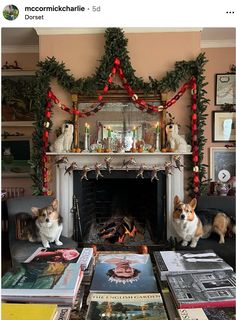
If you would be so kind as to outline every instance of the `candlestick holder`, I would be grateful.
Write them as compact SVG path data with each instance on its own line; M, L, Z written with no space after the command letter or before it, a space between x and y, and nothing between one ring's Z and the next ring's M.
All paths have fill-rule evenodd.
M84 151L87 152L89 152L90 142L90 134L89 133L85 133L84 147Z
M160 133L156 133L155 149L156 152L160 152Z

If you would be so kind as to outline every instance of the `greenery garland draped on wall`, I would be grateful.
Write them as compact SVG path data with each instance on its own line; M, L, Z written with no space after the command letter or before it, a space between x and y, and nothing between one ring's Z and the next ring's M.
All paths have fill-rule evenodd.
M158 93L166 91L176 91L180 86L183 81L188 81L193 75L196 79L197 83L197 129L199 168L199 194L203 194L206 183L206 172L205 165L202 163L203 159L203 150L206 140L204 136L204 128L206 124L206 116L205 111L209 101L205 96L206 92L203 88L206 86L204 72L204 66L207 61L203 52L194 60L176 62L174 69L170 71L161 79L154 79L150 77L147 83L141 78L136 76L131 64L129 54L127 47L128 41L125 37L123 30L119 28L108 28L105 32L105 43L104 54L101 59L99 65L96 69L94 74L86 78L75 79L66 68L64 63L59 63L54 57L46 59L38 64L40 68L36 75L36 84L34 92L35 97L34 101L35 123L35 129L33 133L33 152L31 162L31 166L33 170L32 177L34 183L33 188L33 193L38 195L43 193L43 161L42 156L45 109L47 102L47 91L50 86L50 82L54 77L60 85L66 90L85 95L95 95L97 90L101 90L104 86L111 70L115 57L119 57L125 77L133 89L142 91L147 94L150 93ZM193 183L191 178L189 184L190 195L193 195ZM111 84L112 89L118 88L118 85ZM52 126L52 121L50 121L49 130Z

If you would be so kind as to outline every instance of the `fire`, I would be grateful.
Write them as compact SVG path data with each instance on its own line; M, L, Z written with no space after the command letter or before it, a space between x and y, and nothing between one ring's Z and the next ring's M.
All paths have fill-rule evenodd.
M126 226L124 226L125 230L125 232L119 237L117 242L122 243L123 243L126 235L127 235L132 238L134 238L136 234L137 230L137 228L135 226L135 224L130 232Z

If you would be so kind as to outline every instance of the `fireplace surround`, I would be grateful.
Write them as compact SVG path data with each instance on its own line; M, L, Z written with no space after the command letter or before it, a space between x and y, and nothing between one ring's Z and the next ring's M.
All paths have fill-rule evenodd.
M118 175L127 173L126 168L122 166L123 162L128 160L132 157L134 157L136 161L136 165L133 165L128 168L128 173L139 183L140 178L136 178L138 170L141 164L145 164L147 168L144 172L146 183L153 184L157 182L151 182L151 179L147 178L154 165L157 165L160 169L164 170L165 166L165 162L169 161L173 163L173 167L170 174L166 174L165 185L165 208L166 238L168 239L172 236L177 236L172 226L173 199L175 195L178 195L182 200L184 196L184 170L180 170L174 167L174 163L173 156L180 155L181 163L184 164L184 156L192 154L190 153L181 154L179 153L66 153L68 154L47 153L52 164L57 159L66 155L70 163L75 162L77 163L78 170L80 173L84 165L86 165L92 170L88 174L88 179L94 180L94 167L96 163L101 163L105 165L104 161L105 157L110 156L112 157L113 174ZM60 210L64 223L62 234L69 237L73 235L74 226L73 225L73 214L70 212L73 205L74 185L74 174L65 173L65 168L69 165L61 164L58 166L53 166L55 172L51 173L56 176L55 194L60 204ZM109 175L106 171L102 171L103 174L109 179ZM104 178L99 178L100 182Z

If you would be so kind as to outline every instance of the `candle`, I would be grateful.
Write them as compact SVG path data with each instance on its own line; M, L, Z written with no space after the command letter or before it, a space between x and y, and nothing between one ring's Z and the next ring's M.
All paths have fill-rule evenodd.
M85 133L88 134L90 133L90 125L87 123L85 123Z
M156 124L156 134L159 134L160 132L160 125L158 121Z
M136 128L134 127L132 131L133 131L133 139L135 139L136 135Z
M111 136L111 129L109 125L107 129L108 131L108 138L112 137Z

